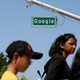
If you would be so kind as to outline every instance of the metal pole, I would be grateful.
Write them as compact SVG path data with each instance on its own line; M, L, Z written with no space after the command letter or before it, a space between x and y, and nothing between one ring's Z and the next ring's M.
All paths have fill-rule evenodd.
M51 10L51 11L59 13L66 16L70 17L79 21L80 21L80 16L74 14L63 10L52 6L45 3L41 2L37 0L26 0L27 4L28 5L32 3L33 3L39 6L45 7Z

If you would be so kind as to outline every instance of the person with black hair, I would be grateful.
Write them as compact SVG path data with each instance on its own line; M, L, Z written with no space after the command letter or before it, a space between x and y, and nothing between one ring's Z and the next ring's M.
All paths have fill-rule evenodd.
M37 52L33 51L33 50L29 43L25 41L19 40L15 41L13 41L7 48L6 50L8 58L9 58L9 63L7 69L2 76L1 80L18 80L17 73L19 72L23 72L29 67L31 63L31 59L35 59L35 60L39 59L44 55L41 53Z
M73 60L71 67L71 72L73 80L80 80L80 47L79 47L76 52L74 57Z
M61 35L59 36L52 45L49 51L49 55L50 57L49 61L45 64L44 69L44 73L45 71L46 75L44 79L45 80L72 80L70 72L70 69L66 61L66 59L69 55L74 53L76 46L77 41L74 35L70 33L65 33L67 34Z

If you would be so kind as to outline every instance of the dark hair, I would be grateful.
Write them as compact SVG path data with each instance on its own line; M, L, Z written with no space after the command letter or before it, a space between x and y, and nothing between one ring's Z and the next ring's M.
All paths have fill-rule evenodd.
M51 57L53 54L58 53L62 53L62 47L61 49L60 44L63 44L69 40L67 39L74 38L75 40L76 41L77 41L75 37L73 34L69 33L66 34L62 35L61 35L58 37L52 45L49 51L49 56Z
M80 47L79 47L75 54L75 55L73 59L73 61L71 67L71 72L73 75L73 76L77 78L79 74L79 78L80 76Z

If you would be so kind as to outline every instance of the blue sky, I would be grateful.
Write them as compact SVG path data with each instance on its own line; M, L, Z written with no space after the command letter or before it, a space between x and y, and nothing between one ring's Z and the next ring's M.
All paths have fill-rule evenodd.
M34 80L38 77L37 70L40 70L41 73L41 75L44 69L44 65L47 61L49 59L48 52L50 47L52 43L55 39L57 37L62 34L67 33L73 33L76 37L78 41L76 50L80 45L80 27L80 21L75 20L68 17L63 16L57 13L51 12L50 10L34 5L36 4L31 4L31 6L27 8L25 0L0 0L0 52L2 52L6 55L5 51L7 46L13 41L16 40L24 40L30 43L35 51L42 52L44 53L44 55L42 59L35 61L37 60L32 60L32 65L23 73L18 73L18 77L22 77L20 76L24 75L30 80ZM75 14L77 15L80 15L80 7L79 9L80 4L80 0L38 0L40 1L56 7ZM58 22L57 21L57 26L54 28L33 28L32 25L32 16L57 16ZM74 54L72 55L70 55L67 59L68 64L71 65L71 64Z

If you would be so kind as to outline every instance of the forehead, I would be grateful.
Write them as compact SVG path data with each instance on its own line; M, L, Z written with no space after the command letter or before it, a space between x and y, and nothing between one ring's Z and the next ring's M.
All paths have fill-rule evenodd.
M66 43L76 43L76 40L73 38L69 38Z

